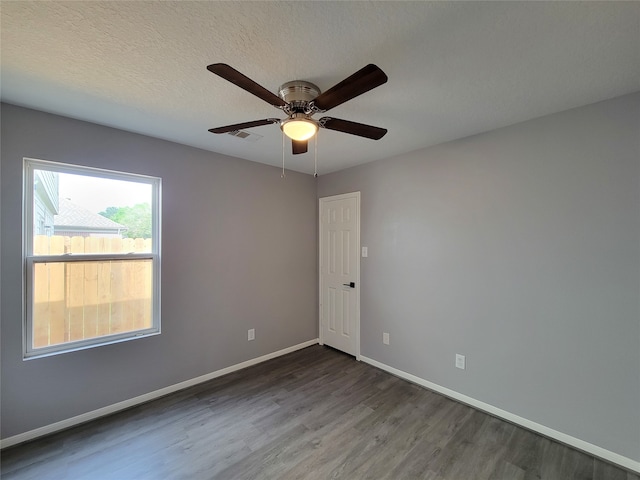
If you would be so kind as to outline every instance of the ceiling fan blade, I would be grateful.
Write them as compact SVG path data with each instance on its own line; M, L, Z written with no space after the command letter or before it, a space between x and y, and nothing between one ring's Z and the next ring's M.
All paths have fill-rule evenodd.
M373 64L369 64L349 77L319 95L313 102L316 108L320 111L326 111L335 107L370 90L387 82L388 78L380 68Z
M270 124L279 123L281 120L274 118L268 118L270 119L265 119L248 122L241 123L214 128L208 130L209 132L217 134L226 133L247 128L250 128Z
M292 140L292 151L293 155L306 153L308 150L308 140L299 141L293 140Z
M287 105L287 102L286 102L276 95L228 65L223 63L217 63L207 66L208 70L215 74L245 90L272 105L278 107L283 107Z
M323 117L318 122L320 127L341 132L359 136L371 139L378 140L384 136L387 132L387 129L382 128L359 123L330 117Z

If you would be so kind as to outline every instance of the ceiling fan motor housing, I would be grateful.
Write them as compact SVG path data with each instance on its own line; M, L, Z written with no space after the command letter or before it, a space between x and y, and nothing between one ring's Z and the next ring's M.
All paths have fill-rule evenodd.
M297 113L304 113L308 115L313 113L313 109L309 106L310 102L316 98L322 92L315 84L300 80L295 80L284 84L280 87L278 93L280 98L289 104L284 107L284 111L290 115Z

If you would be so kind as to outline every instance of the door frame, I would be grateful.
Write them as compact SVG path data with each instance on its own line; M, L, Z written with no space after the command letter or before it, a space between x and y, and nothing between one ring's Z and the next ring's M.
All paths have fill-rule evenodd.
M360 274L361 247L360 240L361 218L361 191L347 193L319 198L319 214L318 218L319 224L318 232L319 236L318 269L319 275L319 295L318 299L319 315L319 344L324 346L324 336L322 320L323 319L322 290L323 283L322 260L324 241L322 215L322 211L323 207L326 202L351 198L355 198L356 202L356 224L355 241L357 246L357 250L355 272L355 279L356 287L354 290L356 305L355 323L354 327L355 333L355 359L361 361L360 346L360 293L361 289Z

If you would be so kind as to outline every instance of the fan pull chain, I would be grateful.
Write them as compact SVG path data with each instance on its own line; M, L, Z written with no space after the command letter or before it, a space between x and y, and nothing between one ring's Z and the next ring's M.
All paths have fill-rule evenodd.
M318 136L319 132L316 132L316 134L314 140L314 178L318 178L317 167L317 152L318 140Z
M283 131L282 136L282 171L281 178L286 178L285 169L285 135Z

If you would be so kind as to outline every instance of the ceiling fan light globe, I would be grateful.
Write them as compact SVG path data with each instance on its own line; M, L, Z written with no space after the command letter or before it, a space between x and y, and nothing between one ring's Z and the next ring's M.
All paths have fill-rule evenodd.
M282 122L281 128L285 135L292 139L292 140L301 141L307 140L311 138L316 134L318 127L316 123L312 120L304 118L291 118L293 119L288 119Z

